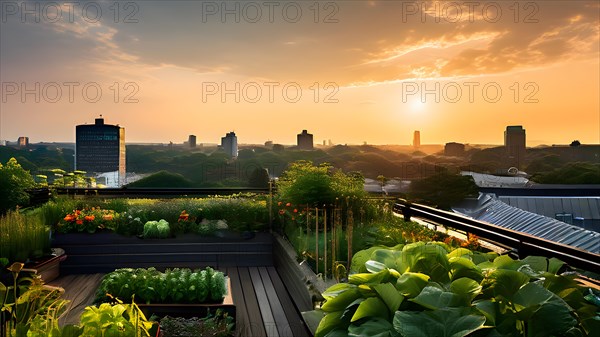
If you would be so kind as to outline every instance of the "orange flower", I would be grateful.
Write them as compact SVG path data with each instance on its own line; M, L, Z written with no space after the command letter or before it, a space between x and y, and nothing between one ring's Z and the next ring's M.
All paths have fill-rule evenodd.
M93 215L87 215L89 216L85 216L84 218L86 221L90 221L90 222L94 220L95 218L95 216Z
M295 219L295 217L293 217L290 219L294 221Z
M71 214L69 214L65 216L64 220L70 222L71 222L75 220L75 216Z
M77 219L76 224L81 225L83 224L83 220L78 220Z
M278 203L278 206L281 206L282 202L280 200Z
M113 219L113 215L111 214L107 214L103 215L103 220L106 221L112 221Z
M283 210L279 210L279 214L281 215L285 214L285 211Z
M288 202L287 204L286 202L286 207L290 207L291 205L292 204Z

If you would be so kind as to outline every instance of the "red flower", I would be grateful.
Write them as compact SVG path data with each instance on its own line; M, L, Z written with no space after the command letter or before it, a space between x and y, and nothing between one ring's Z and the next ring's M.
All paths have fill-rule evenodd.
M288 202L286 205L286 207L290 207L291 205L292 204Z
M83 224L83 220L78 220L77 219L76 224L81 225Z
M89 215L84 217L85 221L90 221L88 222L94 221L95 217L94 215Z
M293 212L296 213L299 211L296 209L294 209Z
M285 214L285 211L283 210L279 210L279 214L281 215Z

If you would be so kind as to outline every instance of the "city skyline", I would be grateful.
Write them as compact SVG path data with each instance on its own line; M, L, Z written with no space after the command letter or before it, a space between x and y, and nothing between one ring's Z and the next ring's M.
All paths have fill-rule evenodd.
M75 136L70 126L84 123L101 114L128 128L128 143L157 143L180 142L192 133L198 137L198 143L215 142L228 130L235 130L244 144L262 144L267 138L277 143L294 144L299 130L309 129L318 145L326 138L338 144L411 144L414 130L421 130L421 144L460 143L502 145L505 126L522 124L527 130L527 146L567 144L576 139L585 144L600 144L600 104L598 3L593 1L563 1L499 3L498 7L457 2L462 9L435 2L400 2L364 1L320 3L316 8L307 2L281 2L269 16L261 2L255 8L234 0L224 9L221 2L156 1L119 3L99 2L85 8L60 2L61 7L47 7L37 1L15 2L3 2L0 41L2 95L0 114L0 139L11 141L27 135L31 142L74 142ZM303 13L295 23L292 15L297 6ZM257 22L253 22L257 9L264 13ZM95 4L103 14L93 19ZM61 10L60 20L51 14ZM296 103L293 94L303 92Z

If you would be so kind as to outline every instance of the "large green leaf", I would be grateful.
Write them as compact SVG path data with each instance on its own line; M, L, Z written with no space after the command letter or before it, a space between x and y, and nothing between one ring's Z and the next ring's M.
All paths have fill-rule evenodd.
M365 263L365 267L369 273L376 273L380 272L385 269L389 268L389 267L382 263L374 260L370 260Z
M482 287L479 283L469 278L460 278L454 281L450 285L450 291L461 296L466 299L465 305L470 305L472 300L479 294L481 293Z
M375 297L371 297L361 302L353 316L350 322L354 322L362 318L369 317L381 317L385 319L389 319L388 309L385 303L379 298Z
M400 276L397 281L395 286L398 291L404 296L409 298L417 296L428 283L429 281L429 276L425 274L420 273L416 273L406 272Z
M371 255L370 260L376 261L385 264L388 268L397 269L396 261L402 256L402 251L395 250L391 249L380 249L373 251Z
M461 247L461 248L454 249L453 251L447 254L448 259L452 258L453 257L463 257L468 258L473 255L473 252L471 250L464 248Z
M401 257L397 260L398 272L403 273L408 271L413 272L420 272L429 275L432 280L441 283L447 283L449 279L450 266L446 255L447 251L441 246L434 244L412 244L404 246Z
M354 285L346 283L338 283L333 285L323 292L322 295L326 300L328 300L337 296L341 293L342 293L350 289L355 289L357 285Z
M321 308L324 312L333 312L343 310L345 310L348 305L360 297L362 297L357 287L356 286L348 288L336 294L333 298L330 293L328 293L328 298Z
M403 336L408 337L462 337L482 328L486 320L484 316L471 313L469 308L446 308L430 311L417 312L409 311L400 311L396 312L393 322L393 328Z
M392 324L387 320L379 317L375 317L370 319L359 325L352 324L348 327L348 331L346 336L355 337L363 337L367 336L372 337L389 337L394 330Z
M386 247L379 246L375 246L364 250L361 250L355 253L352 258L350 272L362 273L367 272L365 265L366 262L371 259L371 256L374 251L380 249L385 249Z
M364 284L369 285L380 284L378 283L386 282L390 276L390 271L387 269L383 269L382 271L375 273L365 273L353 274L349 276L348 283L356 285Z
M529 283L530 277L520 272L514 270L502 269L497 269L491 273L487 280L483 281L491 283L491 289L494 297L501 296L507 299L511 299L514 295L523 285Z
M342 320L341 317L344 311L337 311L335 312L329 313L325 316L323 318L319 324L315 333L315 337L323 337L327 335L331 331L336 329L347 330L348 323Z
M570 307L558 296L536 283L528 283L517 292L514 297L513 302L517 309L517 316L528 323L528 336L543 336L560 335L565 333L571 328L576 326L577 322L571 313Z
M390 283L386 283L382 284L373 286L373 287L379 296L385 303L392 314L397 311L404 298L394 286Z
M456 307L461 306L465 302L464 297L459 295L452 292L448 292L436 287L432 286L426 286L417 297L410 299L409 300L422 306L428 309L437 309L449 307Z
M449 261L451 270L452 280L455 280L463 277L467 277L479 282L484 278L480 268L472 261L466 258L462 257L453 257L449 259Z

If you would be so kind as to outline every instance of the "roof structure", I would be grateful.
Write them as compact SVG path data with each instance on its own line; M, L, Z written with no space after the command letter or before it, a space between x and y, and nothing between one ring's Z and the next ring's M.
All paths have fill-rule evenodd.
M480 194L477 204L473 207L465 208L458 208L452 209L456 212L468 216L477 220L483 221L514 230L537 236L552 241L576 247L598 254L600 254L600 233L569 224L546 216L533 213L510 205L500 200L492 194Z

